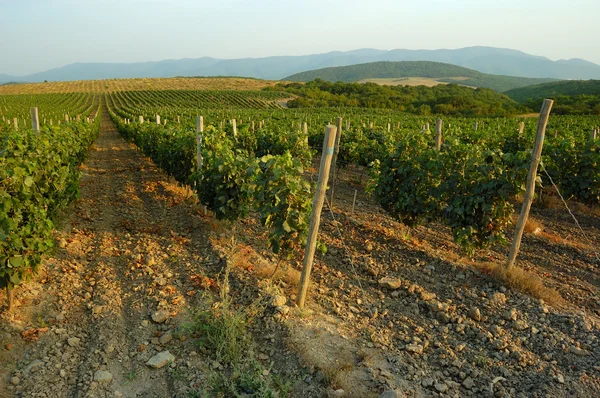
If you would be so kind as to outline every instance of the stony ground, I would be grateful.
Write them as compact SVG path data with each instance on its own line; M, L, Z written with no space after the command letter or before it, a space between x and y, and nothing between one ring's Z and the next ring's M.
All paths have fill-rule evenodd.
M3 312L0 319L0 397L183 397L207 389L208 375L223 365L214 362L211 355L202 352L185 328L192 322L193 312L210 292L203 282L217 279L225 261L213 249L208 235L214 235L210 219L204 217L186 191L162 174L132 146L122 141L105 111L100 136L82 168L81 196L69 211L56 235L57 247L55 255L45 261L44 269L38 278L16 291L16 310L13 315ZM259 347L261 359L267 369L289 381L301 380L305 370L285 348L274 350L281 340L281 333L275 328L267 335L270 346ZM300 396L323 396L322 387L317 383L302 382L301 386L291 385L291 392ZM269 322L275 310L262 315L257 324ZM270 365L276 353L284 361L281 366ZM0 307L6 304L3 296Z
M364 184L351 169L342 171L333 211L325 210L320 234L329 251L316 257L307 309L301 310L293 306L301 265L297 262L284 263L271 280L276 261L266 247L265 230L251 217L238 223L232 240L232 227L206 216L189 193L159 172L147 159L118 137L110 120L104 117L101 135L82 169L81 196L69 211L56 234L57 252L46 260L43 272L31 283L15 291L18 304L15 314L2 313L0 321L0 397L171 397L200 396L210 383L210 374L229 370L196 343L198 336L186 332L196 308L205 306L208 298L216 296L226 263L233 266L227 291L237 308L254 309L249 328L256 341L255 351L267 374L287 381L289 397L465 396L502 397L596 397L600 395L600 264L592 251L600 248L600 218L597 210L574 205L575 213L591 242L585 241L563 206L551 197L532 210L541 230L524 238L518 265L539 278L563 298L545 302L506 286L487 273L486 264L503 263L507 253L503 246L478 253L474 259L463 256L446 228L435 224L410 230L383 214L364 192ZM350 213L355 188L359 190L355 214Z

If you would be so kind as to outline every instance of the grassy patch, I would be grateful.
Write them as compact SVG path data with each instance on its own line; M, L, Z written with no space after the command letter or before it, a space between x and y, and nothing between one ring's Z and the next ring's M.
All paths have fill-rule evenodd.
M533 274L527 271L515 266L508 270L504 264L486 263L478 262L474 263L475 267L497 279L513 290L520 291L536 298L542 299L549 304L555 307L562 305L564 301L560 295L556 290L546 287L540 278Z
M291 385L270 372L255 356L254 342L248 327L261 304L244 307L236 308L229 295L229 271L232 263L229 261L220 285L221 289L218 298L208 299L202 307L195 312L193 322L186 331L196 338L202 350L207 352L213 361L213 365L207 376L207 382L201 390L192 392L190 397L238 397L242 396L261 397L286 397Z

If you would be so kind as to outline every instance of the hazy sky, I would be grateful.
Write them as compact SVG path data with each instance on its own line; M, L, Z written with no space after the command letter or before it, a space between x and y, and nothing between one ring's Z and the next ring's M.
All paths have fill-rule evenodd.
M274 55L297 55L364 48L391 49L399 48L412 49L458 48L477 45L511 48L553 59L583 58L600 64L600 0L374 0L364 1L340 0L105 0L0 0L0 73L21 75L44 70L75 62L130 62L210 56L220 58L260 57Z

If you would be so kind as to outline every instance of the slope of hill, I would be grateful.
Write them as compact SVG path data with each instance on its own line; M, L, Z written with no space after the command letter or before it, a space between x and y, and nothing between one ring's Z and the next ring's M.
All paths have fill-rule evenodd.
M518 102L522 102L533 99L547 98L561 96L570 96L585 95L600 96L600 80L577 80L575 81L564 81L535 85L513 89L506 92L506 94Z
M556 81L552 79L545 79L505 76L485 74L471 69L444 63L424 61L385 62L385 61L340 67L333 67L304 72L288 76L284 80L304 82L319 79L330 81L355 82L366 79L381 78L420 77L434 78L442 82L459 84L477 87L490 88L500 92L530 85Z
M344 52L336 51L327 53L299 56L279 56L260 58L228 59L219 59L207 57L195 59L169 60L154 62L127 63L77 63L54 69L25 76L14 76L0 75L0 83L11 81L31 82L52 81L70 81L74 80L140 77L211 76L241 76L275 80L297 73L310 70L330 67L382 61L430 61L448 63L473 69L485 73L525 77L537 77L563 79L600 79L600 65L578 59L553 61L544 57L535 56L514 50L489 47L467 47L467 48L448 50L389 50L363 49Z

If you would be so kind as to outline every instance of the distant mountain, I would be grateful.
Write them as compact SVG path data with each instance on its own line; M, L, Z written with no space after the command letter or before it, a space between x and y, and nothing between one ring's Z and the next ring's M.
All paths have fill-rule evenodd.
M600 96L600 80L578 80L574 81L563 81L551 83L535 85L514 89L506 92L506 94L518 102L524 102L530 100L534 100L546 98L555 98L560 95L572 96L583 95L581 94L587 95Z
M210 76L242 76L276 80L300 72L328 67L343 66L382 61L428 61L448 63L473 69L485 73L513 76L565 79L600 79L600 65L579 59L554 61L514 50L488 47L469 47L455 50L390 50L362 49L344 52L337 51L328 53L300 56L282 56L259 58L232 59L228 60L207 57L195 59L170 60L154 62L130 63L77 63L54 69L25 76L14 76L0 75L0 83L11 81L31 82L118 78L139 77Z
M357 82L365 79L384 78L422 77L435 79L440 81L477 87L489 88L501 92L520 87L531 85L556 81L555 79L527 78L486 74L470 69L445 63L425 61L411 61L391 62L384 61L339 67L332 67L303 72L286 77L284 80L305 82L319 78L323 80L334 82L340 81L345 82Z

